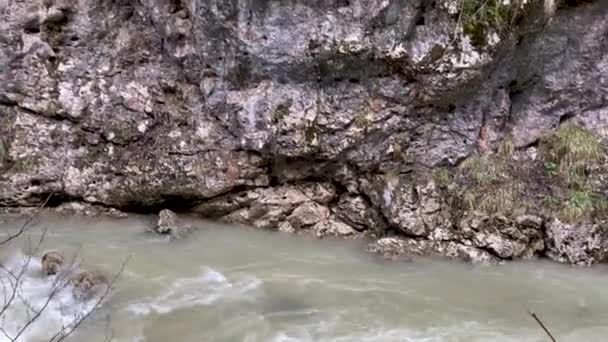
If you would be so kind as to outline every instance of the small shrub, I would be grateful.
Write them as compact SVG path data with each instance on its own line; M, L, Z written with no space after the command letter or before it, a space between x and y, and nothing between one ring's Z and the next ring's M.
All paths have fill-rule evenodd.
M522 214L525 214L530 207L528 198L524 190L524 184L520 183L516 180L507 182L489 191L483 191L479 201L479 207L484 213L491 214L500 214L510 216Z
M512 0L508 2L501 0L462 0L462 9L461 16L464 33L470 37L473 44L478 47L486 45L487 41L487 37L492 29L497 32L501 32L512 26L516 18L522 11L522 7L526 2L522 0Z
M11 172L16 173L24 173L29 172L35 169L38 165L38 161L32 158L28 158L24 159L20 159L15 161L10 170Z
M558 166L556 163L549 161L548 161L544 163L544 167L546 172L549 176L554 177L558 175Z

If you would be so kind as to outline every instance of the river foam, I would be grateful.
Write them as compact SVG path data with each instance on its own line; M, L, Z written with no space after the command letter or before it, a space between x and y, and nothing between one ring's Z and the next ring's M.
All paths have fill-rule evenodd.
M0 333L0 342L9 341L16 336L28 322L40 312L39 316L21 335L18 341L26 341L49 338L60 332L61 327L70 327L96 306L99 297L95 297L85 301L76 300L72 293L72 287L67 284L67 278L65 274L50 276L45 276L42 271L41 258L27 255L21 251L17 251L10 254L2 263L5 269L1 271L3 287L1 303L11 302L3 316L3 328L8 336ZM14 299L11 299L16 278L20 278L16 287ZM22 277L18 275L23 271Z
M223 274L211 268L206 268L199 275L192 277L183 277L172 280L165 286L161 288L158 295L150 297L136 303L128 304L126 310L139 315L147 315L151 313L162 314L167 314L175 310L190 308L198 306L210 306L221 300L236 300L247 298L248 292L252 291L259 287L261 281L254 277L243 277L230 282ZM165 279L160 279L161 282Z

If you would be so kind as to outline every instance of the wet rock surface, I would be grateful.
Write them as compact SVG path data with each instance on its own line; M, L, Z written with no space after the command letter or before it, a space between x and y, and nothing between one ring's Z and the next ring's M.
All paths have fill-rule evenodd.
M172 211L168 209L162 209L159 213L157 222L153 230L157 233L162 235L166 235L173 239L182 238L186 236L191 232L192 229L193 228L181 221L176 214Z
M455 168L476 153L495 150L508 139L516 149L528 151L566 122L576 122L603 139L608 138L608 94L607 23L608 5L601 1L558 10L550 21L532 19L484 46L475 46L458 25L458 8L449 1L425 2L361 0L329 2L294 1L290 2L179 1L101 2L85 0L27 1L0 3L0 206L37 206L53 193L50 206L81 202L65 211L83 212L91 205L125 211L155 212L166 207L189 210L204 217L276 230L313 233L318 236L375 236L392 250L422 250L472 260L515 259L546 255L559 261L586 264L602 261L604 245L597 222L553 226L542 212L528 211L537 218L483 214L474 215L448 200L449 186L428 179L441 168ZM588 234L590 240L576 253L563 246L563 241L583 241ZM593 188L607 189L608 180L598 177ZM162 232L173 231L168 216ZM396 234L396 243L381 240Z
M86 300L90 299L106 290L110 285L107 278L102 273L95 271L83 271L70 278L68 283L72 288L73 297L80 300Z
M60 252L56 251L49 251L43 255L41 261L41 265L43 274L48 275L54 275L59 273L64 263L64 256Z

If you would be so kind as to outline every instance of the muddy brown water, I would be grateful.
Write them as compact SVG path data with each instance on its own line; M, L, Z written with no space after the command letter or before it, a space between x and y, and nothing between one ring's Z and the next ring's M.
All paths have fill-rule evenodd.
M495 267L476 266L438 260L422 259L407 263L382 262L363 252L361 244L343 241L317 240L239 227L223 226L201 221L192 221L198 230L186 240L170 241L145 232L154 221L154 217L132 216L126 219L90 219L71 217L44 216L38 219L39 224L27 234L32 243L45 228L46 234L42 249L32 261L21 287L21 295L35 306L43 304L50 280L41 276L39 258L44 250L60 249L69 255L77 255L82 268L100 270L110 275L130 256L115 289L99 310L71 337L69 341L137 341L163 342L194 341L242 342L267 341L378 341L548 341L545 334L527 312L536 312L559 341L608 341L608 269L602 266L589 269L579 269L543 261L517 262ZM46 341L50 335L86 309L66 292L54 299L42 316L19 341ZM20 239L1 251L2 264L8 267L17 265L29 251L27 239ZM4 325L8 333L17 329L25 314L25 308L19 302L5 314ZM17 228L17 222L0 223L0 232Z

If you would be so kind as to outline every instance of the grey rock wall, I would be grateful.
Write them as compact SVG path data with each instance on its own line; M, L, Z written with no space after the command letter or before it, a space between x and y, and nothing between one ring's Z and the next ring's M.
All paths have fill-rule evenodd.
M435 246L449 245L487 259L524 257L539 254L537 230L521 239L496 226L486 235L467 236L446 208L435 184L413 175L430 174L439 166L454 166L475 152L494 148L510 133L517 149L531 146L565 121L576 120L603 137L608 137L608 5L604 1L559 11L545 26L543 17L523 24L521 29L496 38L483 48L474 48L459 26L455 0L289 0L176 0L104 1L82 0L13 1L0 1L0 206L33 206L53 193L52 205L74 200L128 210L153 211L163 207L199 213L204 216L273 229L314 231L317 235L382 236L394 234Z

